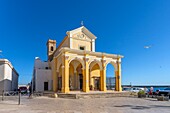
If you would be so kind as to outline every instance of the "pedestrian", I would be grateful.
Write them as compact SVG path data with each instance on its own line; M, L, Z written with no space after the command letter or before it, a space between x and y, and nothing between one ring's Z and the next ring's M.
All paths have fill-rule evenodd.
M145 86L144 89L145 94L148 94L148 90Z
M151 94L153 99L153 90L154 90L152 86L150 89L150 96Z

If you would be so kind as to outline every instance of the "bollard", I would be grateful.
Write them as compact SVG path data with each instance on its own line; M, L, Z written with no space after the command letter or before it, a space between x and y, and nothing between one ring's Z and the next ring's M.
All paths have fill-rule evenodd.
M21 97L21 91L19 89L19 94L18 105L20 105Z
M2 101L4 101L4 89L2 92Z

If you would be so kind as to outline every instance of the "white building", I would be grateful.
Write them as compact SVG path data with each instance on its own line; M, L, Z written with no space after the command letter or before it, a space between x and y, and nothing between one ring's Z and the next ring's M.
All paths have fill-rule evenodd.
M51 70L48 63L49 62L41 61L40 58L36 57L35 59L34 66L33 75L33 79L34 91L37 92L49 91L52 90L52 81Z
M12 65L11 62L10 62L6 59L0 59L0 91L4 90L5 91L14 91L18 89L18 79L19 75Z

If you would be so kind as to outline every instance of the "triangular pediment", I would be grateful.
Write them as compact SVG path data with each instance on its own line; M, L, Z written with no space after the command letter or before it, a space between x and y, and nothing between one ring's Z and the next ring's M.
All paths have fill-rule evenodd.
M68 30L66 34L70 37L72 37L83 38L81 39L86 38L88 40L96 39L97 37L89 31L86 27L82 26L83 27L80 27L76 29L69 31Z

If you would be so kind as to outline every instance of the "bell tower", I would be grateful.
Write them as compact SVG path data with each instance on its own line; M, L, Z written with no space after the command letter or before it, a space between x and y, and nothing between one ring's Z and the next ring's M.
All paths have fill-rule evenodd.
M47 48L47 54L48 58L51 56L56 49L56 40L53 40L49 39L46 44Z

